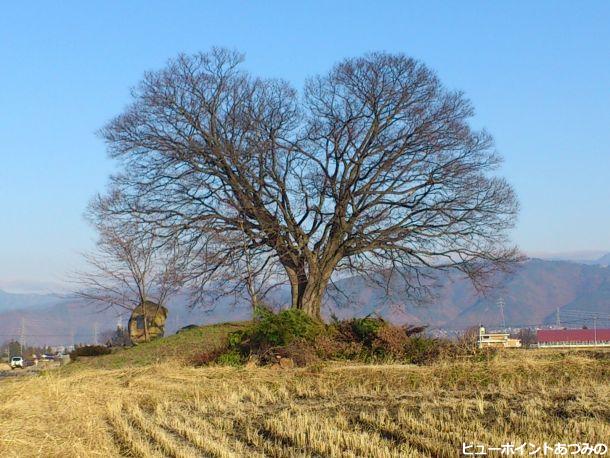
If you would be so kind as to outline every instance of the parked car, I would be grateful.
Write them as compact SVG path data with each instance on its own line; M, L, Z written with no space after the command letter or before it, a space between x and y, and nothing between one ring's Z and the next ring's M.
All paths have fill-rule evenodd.
M12 369L19 368L24 368L24 361L22 357L20 356L13 356L10 361L10 365Z

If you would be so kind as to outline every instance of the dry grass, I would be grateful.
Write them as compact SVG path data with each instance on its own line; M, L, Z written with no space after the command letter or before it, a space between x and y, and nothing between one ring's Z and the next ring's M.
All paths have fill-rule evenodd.
M246 456L416 457L458 456L463 440L498 446L507 442L607 442L610 437L610 358L583 352L575 354L525 351L505 354L492 361L440 363L430 367L329 365L320 369L276 370L269 368L189 368L170 363L113 370L87 367L66 372L53 372L40 377L0 382L0 456L88 457L103 456L241 457Z

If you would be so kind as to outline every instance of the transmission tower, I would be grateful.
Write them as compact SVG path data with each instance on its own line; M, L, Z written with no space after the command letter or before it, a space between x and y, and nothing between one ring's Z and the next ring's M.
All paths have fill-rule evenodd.
M502 327L505 328L506 328L505 316L504 312L505 304L503 297L499 297L497 301L497 304L500 310L500 312L502 323Z
M94 322L93 327L93 333L94 345L98 345L98 327L97 322Z
M561 327L560 312L559 307L557 307L556 310L556 325L557 327Z

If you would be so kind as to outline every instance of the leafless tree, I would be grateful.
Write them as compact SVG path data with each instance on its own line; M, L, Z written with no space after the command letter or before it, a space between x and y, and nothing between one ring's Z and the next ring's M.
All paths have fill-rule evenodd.
M160 71L147 73L133 92L133 103L101 131L112 157L121 161L121 173L113 177L111 188L127 197L113 210L118 214L127 214L179 244L193 258L203 260L194 271L203 282L212 282L249 256L281 267L292 291L292 306L319 318L322 299L329 282L342 271L369 275L372 279L400 275L413 290L428 283L421 278L437 270L458 269L483 288L494 271L506 269L520 257L506 236L513 224L518 206L512 187L494 173L501 162L489 134L470 128L473 108L460 92L446 90L433 72L420 62L400 54L374 53L339 63L329 73L309 79L301 97L283 80L254 78L241 69L242 54L222 49L191 56L180 55Z
M143 307L145 340L149 339L147 326L149 321L167 301L169 296L179 290L183 282L178 251L165 243L151 231L144 231L134 222L111 213L109 209L116 205L121 196L116 194L105 197L97 197L89 206L87 217L98 233L98 239L95 250L84 255L88 267L76 275L76 282L78 286L77 296L103 310L110 308L131 312L139 306Z
M199 304L213 308L219 299L230 296L238 303L244 300L250 303L253 309L257 307L267 307L269 304L267 299L271 291L284 284L281 268L273 257L268 255L265 249L258 247L252 247L250 241L243 232L225 234L223 233L212 234L215 242L211 245L209 240L205 249L198 249L194 256L188 251L183 253L183 258L188 266L185 271L190 273L189 287L194 293L194 303Z
M478 345L480 328L479 326L472 326L461 333L458 337L456 343L457 348L460 350L460 353L466 353L464 354L473 353L476 351Z
M535 346L537 343L537 335L535 331L529 328L521 328L515 337L520 339L522 346L529 348Z

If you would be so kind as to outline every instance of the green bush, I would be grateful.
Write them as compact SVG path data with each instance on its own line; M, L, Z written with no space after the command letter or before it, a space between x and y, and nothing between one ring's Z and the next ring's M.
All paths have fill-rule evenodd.
M425 364L437 359L440 354L440 347L442 343L436 339L420 336L415 337L410 337L405 349L405 357L406 361L415 364Z
M213 351L196 355L191 362L196 366L208 365L214 363L222 365L237 366L243 365L252 354L263 364L274 363L277 358L286 357L294 360L297 365L305 365L310 361L317 360L312 342L323 330L324 326L300 310L290 309L276 313L264 308L255 309L253 324L245 329L230 333L224 347Z
M234 333L229 337L229 348L240 348L248 352L274 347L287 345L296 339L313 340L321 330L322 326L312 318L299 309L284 310L276 314L264 308L256 308L255 313L255 319L253 325L245 330Z
M383 319L377 318L366 317L364 318L357 318L350 320L351 327L354 333L360 341L368 345L371 345L377 337L379 332L386 324Z
M222 353L216 358L215 362L220 365L231 366L237 367L242 365L245 361L244 357L241 353L236 350L229 350L229 351Z

